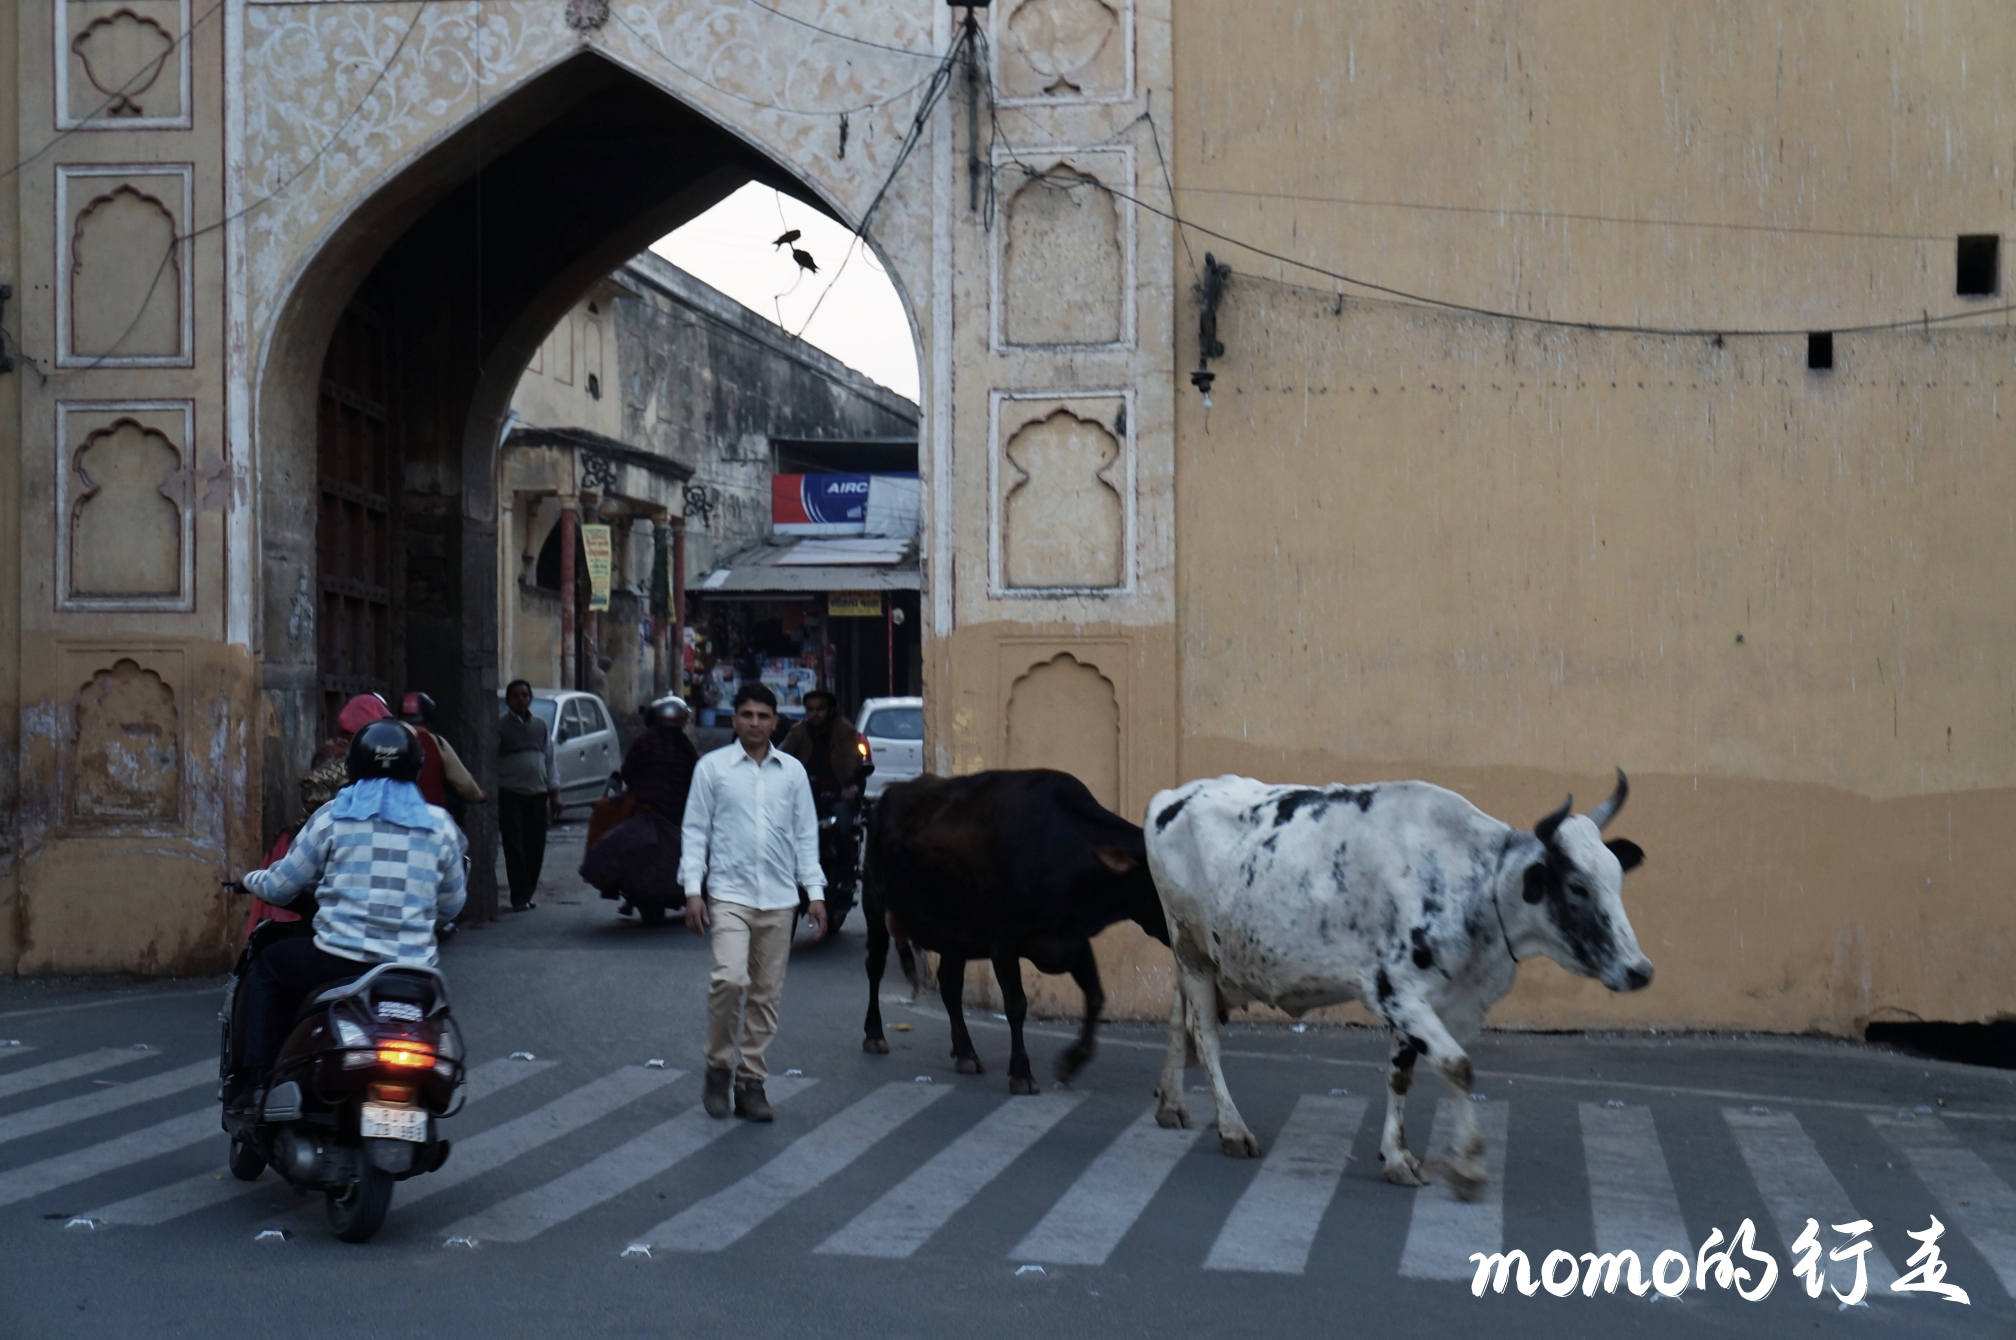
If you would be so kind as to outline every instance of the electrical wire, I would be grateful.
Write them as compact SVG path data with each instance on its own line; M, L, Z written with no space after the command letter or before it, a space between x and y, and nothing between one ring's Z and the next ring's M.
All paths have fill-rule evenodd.
M47 155L60 143L84 129L102 129L107 127L91 124L110 107L129 92L150 67L144 65L77 124L60 131L39 149L0 171L0 180L4 180ZM218 1L196 18L184 32L176 36L161 57L160 65L164 68L168 59L193 37L196 31L224 8L225 0Z
M858 45L921 59L937 59L933 52L894 46L830 29L790 14L762 0L744 0L748 4L789 22L821 34Z
M1423 307L1536 326L1635 335L1676 337L1779 338L1807 335L1821 329L1838 334L1860 334L1928 327L2016 311L2016 303L1955 313L1840 326L1811 326L1799 328L1685 327L1554 318L1514 312L1425 295L1327 268L1262 246L1184 218L1174 209L1163 209L1103 181L1101 187L1114 196L1176 225L1267 259L1328 278L1339 283ZM1028 176L1068 190L1088 184L1081 178L1057 176L1031 166L1011 144L1010 159Z
M282 195L315 165L341 137L376 92L400 57L418 26L421 13L432 0L407 0L415 5L414 15L393 51L378 69L370 84L335 130L304 162L264 196L235 212L204 226L172 238L133 319L107 352L86 363L62 369L58 372L84 372L94 370L116 355L116 351L137 326L147 310L167 268L179 249L199 238L246 217Z
M826 296L836 287L855 253L863 244L866 229L908 158L919 142L932 112L950 85L950 74L966 46L969 29L964 31L944 56L927 81L928 87L888 173L859 220L844 258L795 334L801 339L822 306Z

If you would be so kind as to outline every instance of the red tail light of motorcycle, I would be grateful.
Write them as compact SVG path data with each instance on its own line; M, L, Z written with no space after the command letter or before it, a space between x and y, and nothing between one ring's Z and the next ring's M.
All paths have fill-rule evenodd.
M868 740L864 737L858 737L857 742L857 750L864 763L872 762L872 751Z
M404 1069L432 1068L436 1060L434 1052L418 1046L395 1046L380 1047L377 1052L377 1059L381 1065Z

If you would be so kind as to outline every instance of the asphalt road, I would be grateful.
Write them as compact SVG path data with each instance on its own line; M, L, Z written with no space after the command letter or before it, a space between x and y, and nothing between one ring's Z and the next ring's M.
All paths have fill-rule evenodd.
M834 941L795 954L773 1061L776 1124L711 1123L698 1110L705 946L679 929L637 927L573 881L579 826L557 832L540 909L461 936L446 959L480 1092L447 1127L458 1147L443 1172L401 1183L387 1227L364 1247L335 1241L320 1207L267 1176L246 1188L229 1180L213 1115L217 983L0 982L0 1336L1002 1336L1314 1336L1414 1334L1486 1326L1496 1335L2012 1335L2016 1323L2016 1076L1817 1040L1488 1034L1474 1050L1495 1181L1480 1202L1389 1186L1378 1175L1382 1040L1363 1029L1229 1028L1229 1081L1269 1157L1235 1162L1217 1151L1206 1095L1190 1094L1200 1130L1164 1133L1149 1118L1163 1043L1159 1027L1112 1025L1075 1089L1010 1099L1004 1025L982 1014L974 1025L989 1075L956 1076L941 1013L886 982L893 1054L863 1054L860 913ZM1770 1297L1753 1303L1715 1286L1676 1298L1517 1292L1472 1297L1469 1252L1522 1248L1538 1270L1549 1252L1675 1248L1693 1265L1703 1240L1747 1220L1780 1274ZM1868 1307L1807 1297L1787 1246L1811 1216L1829 1249L1846 1240L1830 1224L1872 1221ZM1947 1226L1938 1251L1969 1305L1888 1291L1934 1214ZM1422 1082L1409 1109L1410 1144L1433 1151L1439 1085ZM1053 1023L1031 1030L1040 1075L1069 1034ZM1845 1291L1853 1263L1826 1266Z

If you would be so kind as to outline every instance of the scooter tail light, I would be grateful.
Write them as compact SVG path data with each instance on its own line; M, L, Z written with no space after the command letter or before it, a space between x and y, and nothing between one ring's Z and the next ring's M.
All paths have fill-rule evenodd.
M380 1064L403 1069L416 1069L432 1067L437 1059L432 1051L417 1048L397 1047L381 1047L376 1054Z

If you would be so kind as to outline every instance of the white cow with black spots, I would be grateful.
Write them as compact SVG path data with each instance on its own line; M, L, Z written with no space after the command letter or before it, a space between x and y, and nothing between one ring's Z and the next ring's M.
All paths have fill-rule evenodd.
M1621 904L1622 875L1644 859L1636 844L1599 836L1629 795L1621 768L1615 793L1588 816L1572 815L1572 796L1527 833L1493 819L1456 793L1419 781L1316 788L1270 785L1236 775L1196 781L1153 797L1146 816L1147 861L1163 902L1179 973L1157 1116L1164 1127L1189 1126L1181 1088L1187 1038L1192 1039L1215 1094L1222 1149L1232 1157L1257 1157L1260 1145L1237 1112L1221 1069L1217 1029L1225 1010L1253 1001L1296 1014L1356 998L1393 1029L1388 1107L1380 1151L1387 1181L1424 1185L1420 1162L1404 1145L1404 1100L1417 1058L1431 1062L1456 1100L1457 1135L1450 1156L1450 1185L1461 1197L1474 1197L1485 1181L1483 1142L1469 1098L1473 1068L1461 1045L1477 1035L1488 1009L1511 989L1518 961L1539 953L1618 992L1642 989L1654 975Z

